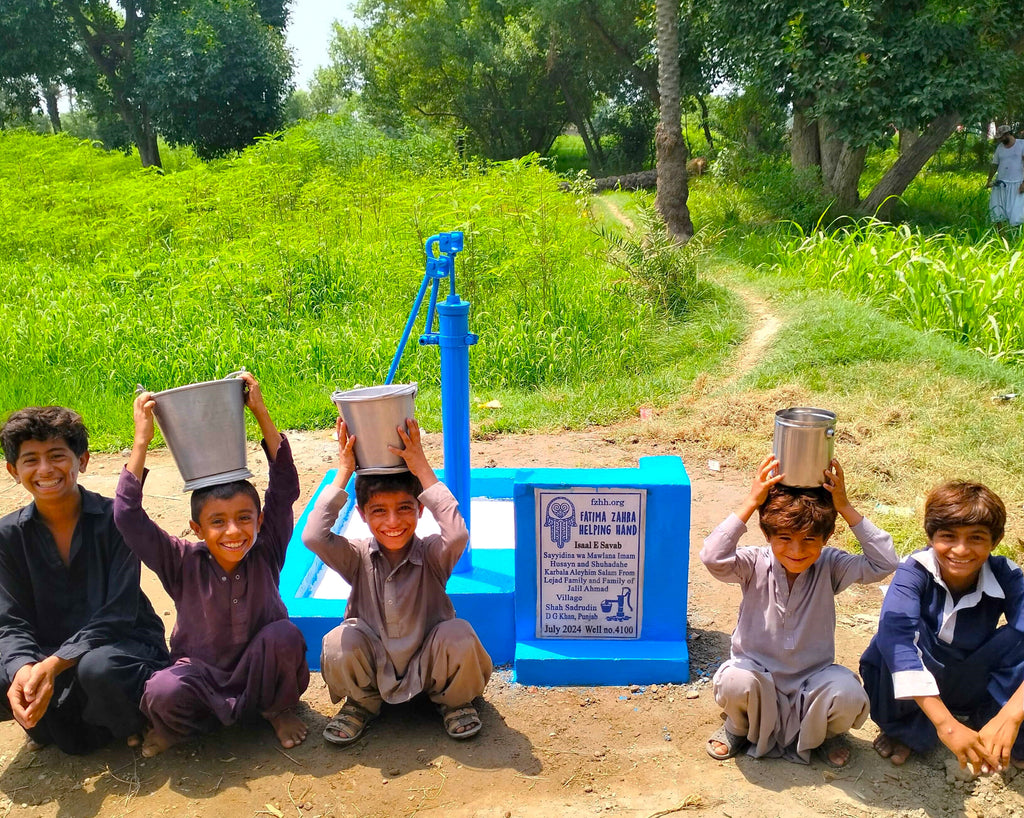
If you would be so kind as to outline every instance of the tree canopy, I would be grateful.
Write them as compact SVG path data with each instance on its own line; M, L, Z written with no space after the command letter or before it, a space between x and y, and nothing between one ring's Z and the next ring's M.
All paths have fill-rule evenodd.
M160 165L156 139L158 129L171 141L193 145L199 155L210 156L240 148L259 135L280 125L282 107L290 84L291 62L283 43L282 29L287 21L287 0L115 0L20 0L0 5L0 88L59 83L73 89L93 107L101 126L114 136L113 141L137 145L143 165Z

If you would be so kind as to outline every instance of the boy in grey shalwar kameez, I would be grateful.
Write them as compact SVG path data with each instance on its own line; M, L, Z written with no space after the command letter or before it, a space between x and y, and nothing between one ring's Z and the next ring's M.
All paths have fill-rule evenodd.
M323 732L326 740L336 745L349 745L362 737L368 723L379 714L382 702L403 703L423 692L437 705L449 737L466 740L479 732L482 723L472 701L483 692L492 670L491 660L468 621L455 618L455 610L444 588L470 536L453 495L436 477L423 453L417 421L408 419L409 432L398 430L405 448L390 450L403 458L410 471L398 474L357 475L355 487L358 510L374 535L370 540L351 541L331 530L348 498L344 488L355 468L354 439L338 419L339 468L333 484L324 488L313 507L302 536L303 543L352 586L344 621L324 637L321 670L333 701L347 700ZM442 532L422 538L415 534L422 507L429 508Z
M699 556L714 577L725 582L741 584L743 593L729 660L720 667L714 678L715 701L725 710L726 722L707 742L707 753L718 760L733 757L749 745L749 756L781 756L808 764L811 751L818 748L829 766L843 767L851 756L844 734L852 727L859 727L868 716L868 699L854 672L835 663L835 595L853 583L876 583L894 571L898 562L891 536L877 528L856 511L847 498L843 471L835 459L825 472L823 488L798 489L780 485L779 462L771 456L762 461L747 500L709 535ZM837 513L845 519L863 549L861 556L824 546L834 529ZM755 508L768 546L736 549Z

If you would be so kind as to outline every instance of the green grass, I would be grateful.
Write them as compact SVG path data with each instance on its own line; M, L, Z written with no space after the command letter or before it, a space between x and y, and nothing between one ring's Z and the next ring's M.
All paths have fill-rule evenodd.
M131 438L130 398L137 382L156 390L225 375L243 364L258 375L279 426L291 428L325 426L336 413L328 398L333 389L382 382L423 273L422 242L438 230L465 230L467 248L457 259L458 291L472 304L471 327L481 338L470 354L473 394L505 404L499 411L473 409L475 422L498 430L586 425L670 400L698 370L721 360L740 327L727 319L729 296L708 286L682 297L688 309L670 312L640 282L608 261L608 249L578 199L559 190L557 176L534 161L466 165L425 136L389 139L358 125L323 120L263 141L234 159L207 164L171 154L166 176L140 170L136 161L69 138L0 132L0 344L0 415L27 404L63 403L84 413L98 448L120 447ZM422 383L418 409L428 427L439 423L438 350L413 343L408 347L398 378Z

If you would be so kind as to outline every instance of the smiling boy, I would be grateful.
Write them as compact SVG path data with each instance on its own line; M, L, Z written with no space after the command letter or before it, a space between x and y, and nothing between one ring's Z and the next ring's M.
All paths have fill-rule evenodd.
M898 563L891 537L857 513L847 497L843 470L835 459L823 475L824 485L818 489L800 489L783 486L778 461L770 455L760 464L746 501L708 536L699 555L711 574L721 581L741 584L743 595L731 647L731 658L720 667L714 677L715 698L726 714L725 724L708 739L706 749L711 758L724 761L745 749L753 757L780 756L807 764L811 751L818 749L829 766L843 767L851 758L845 732L862 724L868 715L868 698L853 672L835 663L835 595L854 583L877 582L893 571ZM825 546L834 530L837 513L843 517L863 549L861 556ZM768 545L758 548L736 548L755 509Z
M26 408L10 415L0 434L9 474L34 498L32 503L0 520L0 678L11 714L28 733L32 749L52 742L67 753L85 753L118 736L136 744L144 723L138 706L147 678L168 663L163 626L140 587L140 561L127 549L113 521L111 501L79 486L78 477L89 465L88 434L80 416L67 408L51 406Z
M423 451L417 422L407 419L408 429L397 429L405 449L389 448L404 459L409 471L396 474L356 476L357 508L373 534L370 540L352 541L331 531L348 498L345 488L355 468L354 440L340 418L337 423L340 463L334 480L319 495L302 536L303 543L350 584L351 590L344 621L324 637L321 670L333 701L347 700L322 733L329 743L348 746L362 736L369 722L378 716L383 702L402 703L423 692L439 707L449 737L466 740L479 732L482 723L472 701L483 692L492 670L492 662L469 623L458 618L444 587L468 541L468 532L453 495L436 477ZM415 530L424 506L430 509L442 533L419 539Z
M1011 560L991 555L1004 534L1006 511L1001 499L981 483L955 482L937 486L926 498L924 525L930 547L912 554L898 567L883 604L878 631L861 660L861 673L870 698L872 718L883 732L875 742L876 751L896 765L902 765L913 752L924 753L941 740L955 755L963 768L969 763L979 772L1000 771L1009 764L1024 766L1024 737L1019 730L1024 719L1024 574ZM1008 624L998 626L1002 615Z
M294 711L309 681L303 634L289 619L278 585L293 525L292 506L299 494L298 476L287 439L278 431L265 405L258 383L250 373L241 374L246 386L246 405L259 424L269 465L269 483L262 508L257 490L247 481L237 481L196 490L192 495L190 527L200 542L189 542L167 534L141 508L147 449L154 435L154 395L144 391L134 402L135 439L131 455L119 481L114 506L115 521L130 548L155 572L176 605L177 618L170 640L173 665L148 680L141 707L151 724L143 744L142 755L153 756L188 737L257 713L271 724L282 747L291 748L305 740L306 726Z

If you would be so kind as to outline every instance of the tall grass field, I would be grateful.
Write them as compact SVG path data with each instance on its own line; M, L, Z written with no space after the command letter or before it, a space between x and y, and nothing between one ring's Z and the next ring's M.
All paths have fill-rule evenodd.
M258 375L279 426L295 428L327 425L336 413L328 397L334 389L382 383L423 273L423 242L441 230L464 230L467 248L456 259L459 294L472 304L470 325L481 341L470 353L475 422L498 430L602 422L665 400L699 371L720 359L740 331L721 292L705 288L686 310L668 312L643 284L609 261L609 248L594 227L584 201L558 189L558 177L530 159L494 165L466 164L427 137L389 139L361 126L328 119L265 140L233 159L205 165L187 154L170 154L165 175L140 170L138 161L67 138L0 131L0 415L29 404L58 403L73 406L84 414L99 448L124 445L131 437L130 399L137 383L158 390L222 376L244 365ZM439 421L439 351L411 343L397 378L422 384L417 408L429 426ZM476 408L496 397L503 409Z

